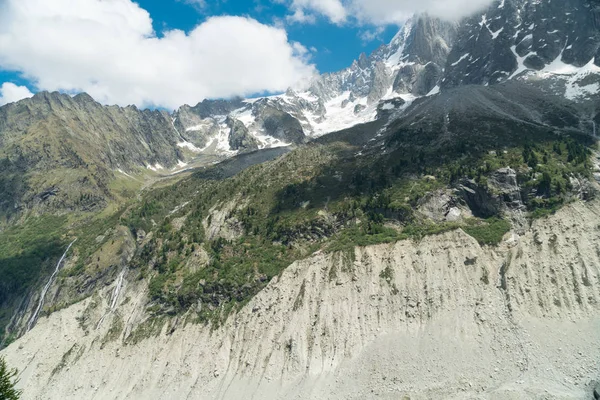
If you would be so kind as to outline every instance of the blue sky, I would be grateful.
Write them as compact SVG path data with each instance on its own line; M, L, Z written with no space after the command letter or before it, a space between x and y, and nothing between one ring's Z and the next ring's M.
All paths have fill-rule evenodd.
M317 51L313 53L312 59L321 73L337 71L347 67L363 52L370 53L384 42L389 42L397 32L399 28L394 24L382 27L383 31L377 33L377 37L371 40L366 41L362 37L365 32L374 33L379 29L371 24L365 25L350 23L341 25L332 23L324 16L318 16L315 23L306 24L294 23L285 24L285 28L290 39L301 43L309 48L314 47ZM225 15L248 16L266 24L273 24L285 19L289 8L284 4L265 0L216 0L202 7L198 7L181 0L136 0L139 4L151 14L156 32L160 33L166 28L176 28L188 31L210 16Z
M206 98L226 98L234 96L251 96L258 93L281 93L290 87L303 91L320 73L336 71L346 67L363 52L368 53L392 38L402 24L414 13L425 12L447 18L458 18L492 0L337 0L0 0L0 105L20 100L42 90L72 93L86 92L103 104L134 105L141 107L177 108L183 104L194 104Z
M350 16L337 0L116 0L109 2L94 0L5 0L0 6L0 40L11 45L12 49L0 50L0 105L27 97L40 90L57 90L68 93L87 92L105 104L134 104L144 107L174 107L178 104L199 102L204 98L224 98L238 95L249 96L259 93L278 93L319 73L338 71L348 66L363 52L369 53L392 38L399 28L400 23L361 21L355 16ZM236 38L223 39L232 31L239 32L241 37L256 38L247 43L232 43ZM180 76L181 82L174 88L164 83L172 76ZM171 66L172 72L162 65L164 60L180 59L179 64ZM155 69L146 75L135 73L136 67L146 71L149 65ZM230 54L220 57L218 47L231 48ZM205 52L192 57L185 53L200 48ZM173 31L184 31L186 38L173 38ZM253 57L248 46L257 46L256 53L263 57ZM239 69L224 73L231 64L239 64ZM145 53L136 57L132 55L139 49L146 49ZM91 49L97 49L96 59L89 55ZM239 16L238 20L224 19L228 16ZM127 64L128 71L122 72L122 64ZM300 13L302 20L292 18ZM206 23L218 18L218 23ZM155 34L159 41L150 40ZM322 9L328 3L335 5ZM192 71L198 65L198 74ZM160 51L166 54L155 57ZM184 69L187 73L177 74Z
M398 30L398 25L394 24L379 28L371 25L360 25L355 23L342 25L332 23L324 16L318 16L315 23L306 24L294 23L285 24L285 28L290 39L313 49L311 61L315 63L320 73L333 72L346 68L363 52L369 54L384 42L389 42ZM223 15L247 16L266 24L277 24L284 20L289 11L285 5L267 0L218 0L204 6L200 7L191 2L180 0L136 0L138 4L150 14L155 32L160 36L165 30L180 29L188 32L208 18ZM26 86L35 92L35 86L18 72L2 69L0 64L0 83L7 82ZM368 40L363 37L365 33L377 34Z

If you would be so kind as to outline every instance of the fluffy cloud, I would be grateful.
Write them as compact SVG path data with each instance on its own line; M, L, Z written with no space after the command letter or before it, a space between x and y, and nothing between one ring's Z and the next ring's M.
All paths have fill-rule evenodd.
M311 21L312 19L310 14L305 13L305 10L309 10L321 14L325 16L335 23L341 23L347 18L347 12L340 0L293 0L291 6L294 13L292 14L291 19L298 22L304 22Z
M150 15L131 0L0 0L0 68L18 71L34 82L39 90L85 91L103 103L174 108L185 103L193 104L205 98L226 97L266 91L282 91L294 84L313 75L316 71L307 58L308 54L302 46L289 41L285 30L262 24L252 19L239 17L212 17L188 33L177 30L167 31L159 38L153 30Z
M7 82L2 84L0 88L0 106L27 98L32 97L33 93L25 86L18 86L9 82Z
M445 19L456 20L469 15L491 4L494 0L362 0L292 0L289 7L294 15L308 16L318 14L328 17L333 23L339 24L351 17L362 23L378 25L395 24L400 24L404 22L414 13L425 13Z

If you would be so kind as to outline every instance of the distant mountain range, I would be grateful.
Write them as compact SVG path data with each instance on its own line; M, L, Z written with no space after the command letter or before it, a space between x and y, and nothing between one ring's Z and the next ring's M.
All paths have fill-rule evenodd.
M63 94L42 92L29 99L0 108L0 156L5 166L1 180L0 211L5 214L54 202L53 207L68 209L92 209L102 207L111 195L109 187L114 177L125 177L141 171L163 175L225 159L238 154L262 149L298 145L320 136L391 115L399 115L417 99L438 94L454 87L469 85L493 85L510 80L523 81L544 91L576 101L587 110L589 129L594 132L600 120L600 108L597 101L600 85L600 6L598 1L584 0L546 1L499 0L486 10L459 23L446 22L426 15L417 15L408 21L389 44L383 45L369 56L362 54L349 68L317 77L306 90L289 89L285 94L254 99L205 100L194 106L184 105L171 114L163 111L140 110L135 107L102 106L85 93L73 97ZM57 194L75 190L87 193L85 205L76 205L75 199L60 198ZM59 171L69 171L67 179L55 179Z

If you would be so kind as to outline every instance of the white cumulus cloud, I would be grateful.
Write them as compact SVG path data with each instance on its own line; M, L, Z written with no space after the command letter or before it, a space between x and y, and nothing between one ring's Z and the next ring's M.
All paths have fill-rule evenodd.
M350 17L362 23L378 25L395 24L401 24L415 13L427 13L434 16L450 20L456 20L470 15L490 5L494 0L367 0L291 0L289 4L292 16L297 15L303 16L317 14L329 18L331 22L338 24L344 22Z
M311 16L304 11L308 10L325 16L335 23L341 23L347 18L347 12L341 1L342 0L293 0L291 6L293 13L291 17L292 21L301 22L310 21Z
M175 108L185 103L193 104L205 98L216 98L250 94L263 91L274 92L281 91L313 75L316 70L303 46L289 41L285 30L262 24L250 18L226 16L210 18L188 33L178 30L167 31L158 37L153 30L150 14L130 0L1 0L0 5L0 68L19 71L41 90L76 92L85 91L102 103Z
M0 88L0 106L10 103L16 102L23 99L28 98L33 96L33 94L27 87L23 86L18 86L14 84L9 82L4 82Z

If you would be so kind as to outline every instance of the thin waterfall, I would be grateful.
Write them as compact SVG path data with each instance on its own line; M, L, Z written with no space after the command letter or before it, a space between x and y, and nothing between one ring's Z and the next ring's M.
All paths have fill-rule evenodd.
M107 316L111 314L115 310L117 303L118 298L123 285L124 277L126 271L126 267L120 274L112 296L110 309L104 314L98 323L96 329L99 329L101 325Z
M39 313L44 305L45 297L54 279L60 270L60 267L66 257L68 252L72 246L77 240L76 238L73 242L71 242L57 264L55 270L44 287L41 293L37 308L36 309L28 323L27 330L28 331L30 330L37 320Z

